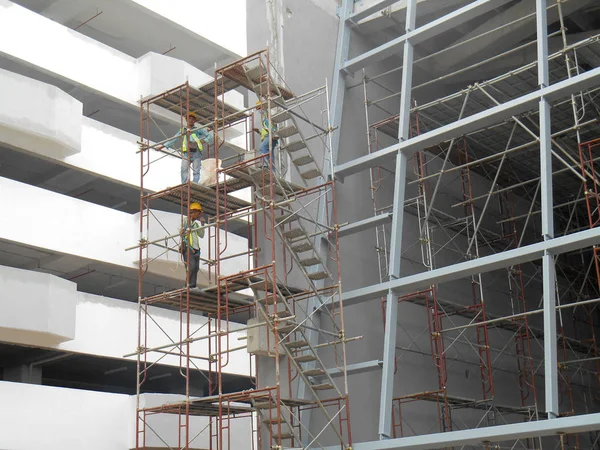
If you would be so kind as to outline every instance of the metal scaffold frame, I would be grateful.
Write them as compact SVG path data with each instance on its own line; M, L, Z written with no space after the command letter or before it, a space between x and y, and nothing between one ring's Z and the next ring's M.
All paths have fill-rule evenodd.
M331 177L331 128L329 120L327 85L302 95L295 95L271 65L268 48L216 70L213 82L195 88L187 82L158 95L141 100L140 112L140 213L139 260L139 342L135 354L138 358L136 448L146 448L150 436L168 446L189 450L205 436L211 450L234 449L238 423L245 423L251 448L323 448L330 444L346 450L352 446L346 367L346 344L361 337L347 337L342 306L335 182ZM181 234L169 230L153 210L158 199L177 205L182 223L190 218L190 203L199 201L210 216L206 224L208 248L203 248L202 261L207 267L207 286L197 289L184 288L148 295L144 290L144 280L153 261L170 252L178 252ZM188 140L196 128L211 132L214 143L203 151L218 162L213 185L202 186L190 181L158 192L149 192L144 185L152 164L165 157L181 157L166 144L171 141L152 119L158 113L176 116ZM149 372L166 357L171 357L185 381L185 393L180 401L153 406L144 405L143 395ZM248 350L252 388L234 392L226 384L233 353ZM151 313L154 306L168 307L178 312L178 332L173 337ZM236 89L246 89L259 98L256 106L240 110L229 105L227 94ZM247 229L248 251L233 253L229 250L228 230L240 228L240 221ZM230 137L236 133L246 138L244 148L234 157L219 158ZM259 114L270 123L261 139L268 140L269 153L260 153L254 117ZM150 422L161 417L177 417L166 437ZM188 130L184 121L193 111L201 125ZM305 113L308 105L318 104L321 116L314 119ZM223 264L233 258L243 262L234 273ZM194 325L199 313L205 317L203 326ZM158 233L168 234L155 240L149 237ZM244 200L243 190L250 191L250 200ZM186 269L185 286L189 285L189 273ZM158 346L153 331L160 335ZM163 133L159 142L153 136Z
M346 89L362 87L367 128L365 155L334 166L334 175L341 180L368 169L374 217L353 222L340 230L343 236L373 228L380 283L343 293L346 307L380 297L384 314L384 343L378 441L355 444L359 449L430 448L497 448L568 449L597 448L600 422L592 404L600 370L597 346L600 276L596 227L600 222L596 163L600 157L600 142L596 139L582 143L583 136L594 139L598 107L596 100L600 76L600 35L568 44L561 2L536 0L536 38L502 54L413 87L412 71L415 64L432 56L414 59L414 46L507 2L479 0L425 25L416 26L417 0L405 2L405 34L358 56L349 57L349 41L356 23L396 2L380 1L357 14L351 1L343 0L338 11L340 20L331 108L333 126L341 128L333 137L333 155L337 155L344 130L342 114ZM418 106L413 102L414 92L530 46L537 46L537 60L491 80L473 84L459 93ZM438 383L418 392L394 395L394 375L403 373L402 356L408 353L429 357ZM480 396L452 395L453 384L448 375L448 348L460 345L476 351L476 361L452 357L452 361L479 366ZM405 408L422 401L435 405L437 420L427 433L415 432ZM398 308L405 302L423 306L428 320L421 331L406 332L398 322ZM496 397L495 380L512 376L521 404L508 404ZM471 301L453 301L441 295L438 286L458 282L470 284ZM402 63L398 68L367 76L366 68L402 49ZM440 184L459 182L462 198L448 208L440 201ZM503 273L508 282L502 290L511 309L496 313L490 299ZM406 214L416 216L418 242L401 240ZM443 250L457 254L458 263L437 267L435 256ZM451 417L454 410L481 412L480 419L465 421ZM562 27L549 35L546 14L554 9ZM548 36L562 37L563 49L548 55ZM362 83L347 85L347 74L363 69ZM431 351L418 350L417 340L428 333ZM385 83L401 72L401 89L390 89ZM394 194L393 205L384 204L380 198L392 185ZM368 96L369 83L385 94L375 99ZM402 268L405 261L421 269L412 274ZM398 348L398 329L410 345ZM379 134L395 139L392 144L380 144ZM532 294L533 285L540 286L541 300ZM389 156L397 158L395 170L390 169ZM411 257L420 246L421 261ZM414 174L409 174L409 158L413 158ZM488 427L488 437L474 428ZM375 122L371 119L383 113L387 118ZM553 430L559 437L545 439ZM588 400L578 403L574 395ZM572 325L563 316L570 313Z

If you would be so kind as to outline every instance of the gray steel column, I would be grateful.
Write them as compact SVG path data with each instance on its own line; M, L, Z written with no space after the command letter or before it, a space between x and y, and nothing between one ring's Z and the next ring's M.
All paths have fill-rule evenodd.
M332 133L332 140L331 157L334 165L336 164L341 132L341 122L346 86L345 77L346 73L343 68L348 58L351 32L351 28L349 24L348 18L352 13L354 4L353 0L343 0L339 8L338 7L339 22L332 86L331 93L330 108L331 116L330 118L332 127L339 127ZM328 171L328 165L324 163L323 167L324 171Z
M382 374L379 423L379 439L388 439L392 437L392 418L395 353L397 329L397 313L398 307L397 296L391 288L387 294ZM393 206L390 252L390 280L400 278L402 229L403 225L407 167L407 156L400 150L396 158L395 186ZM407 39L404 44L398 137L400 142L409 139L410 125L410 110L411 102L413 58L414 49L412 41ZM416 19L416 0L408 0L406 15L406 34L414 30Z
M558 396L557 350L556 309L556 293L554 259L552 254L546 250L542 258L543 279L544 335L545 402L548 418L557 418L559 413ZM542 234L544 240L554 239L551 141L551 114L549 101L541 96L539 104L540 144L540 172L541 194ZM536 0L537 42L538 70L538 81L540 90L550 85L549 79L548 56L546 0Z

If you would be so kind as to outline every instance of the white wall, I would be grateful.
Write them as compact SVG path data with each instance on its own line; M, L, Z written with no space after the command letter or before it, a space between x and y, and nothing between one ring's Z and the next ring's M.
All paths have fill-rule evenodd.
M0 408L0 421L2 425L0 435L0 449L29 450L36 448L43 448L49 450L72 450L84 448L91 450L125 450L130 448L135 434L135 402L132 396L18 383L0 382L0 397L2 401Z
M0 239L87 259L129 268L137 268L135 251L125 251L126 248L136 245L139 238L139 221L136 215L129 214L8 179L0 177L0 210L4 217L24 218L30 204L35 204L40 221L24 220L0 220ZM245 239L230 235L229 240L230 244L225 255L237 253L248 248ZM182 279L181 275L162 265L155 264L149 269L168 277ZM245 269L232 262L224 268L232 273ZM156 212L176 224L180 215ZM161 260L177 263L176 254L172 252L169 256L162 256ZM180 227L173 225L172 232L177 233ZM43 222L43 231L39 228Z
M14 450L43 449L48 450L127 450L135 447L136 396L8 382L1 381L0 386L0 421L2 425L0 435L0 448ZM148 417L148 422L169 446L177 448L177 436L178 430L177 415L160 414ZM242 450L251 449L249 439L251 432L249 419L238 419L231 422L231 447ZM145 394L140 397L140 404L142 408L168 402L182 402L183 396ZM190 440L206 427L209 419L202 417L192 417L190 421ZM191 443L190 448L209 448L209 429L207 428ZM168 448L149 428L146 435L146 446L154 448Z
M0 318L0 340L15 343L119 359L135 351L138 346L138 305L135 303L76 291L77 284L52 275L8 267L0 265L0 309L4 312ZM180 316L178 311L149 306L148 314L152 319L148 321L146 347L155 347L180 341ZM249 359L246 349L229 353L227 365L223 372L241 375L250 375ZM189 324L195 337L208 335L207 318L193 313ZM238 347L246 341L238 339L246 337L246 330L237 331L244 325L230 323L230 348ZM208 357L208 340L200 340L191 345L190 354ZM179 357L167 356L159 360L161 364L179 366ZM207 360L194 360L198 369L208 369ZM150 353L147 361L156 361L163 354ZM215 327L213 321L212 328L214 333ZM135 356L127 358L135 360ZM222 344L228 343L223 339Z
M138 60L31 11L8 0L0 0L0 54L3 54L80 85L99 94L136 106L141 96L162 92L168 84L169 88L185 82L188 77L191 82L209 80L213 78L185 63L163 55L144 56ZM242 95L236 92L231 97L236 99L238 106L243 100ZM44 39L31 39L31 30L35 30L36 36L44 36ZM160 61L160 65L147 63L149 60ZM155 70L161 73L151 73L147 70ZM152 87L160 90L152 91Z
M56 87L0 69L0 134L2 142L15 146L25 148L48 157L64 157L78 153L81 148L81 136L82 104Z
M159 0L133 0L137 3L189 29L199 35L239 55L246 55L247 51L246 26L246 0L234 0L204 1L199 4L194 0L173 0L166 2Z
M75 335L75 322L77 297L76 284L48 274L0 266L0 308L3 312L0 316L0 341L32 345L47 345L51 343L58 343L73 339Z
M83 118L81 152L63 159L62 162L76 168L97 174L103 177L134 186L139 186L140 180L140 156L137 143L139 137L94 120L89 118ZM164 157L164 154L151 150L150 159L154 162L151 169L144 178L144 187L150 190L158 191L180 183L180 168L181 160L174 157Z
M67 351L114 358L120 358L135 351L138 345L138 305L135 303L79 292L77 296L76 312L77 318L73 340L50 347ZM148 339L146 344L148 348L169 344L172 340L179 341L179 312L156 307L149 307L149 315L154 320L148 320ZM241 375L250 375L249 357L244 349L230 353L229 363L223 372ZM194 336L202 336L207 334L207 318L194 314L190 322L192 331L200 329ZM190 355L208 356L208 347L207 340L201 340L191 344ZM230 342L232 348L243 344L238 338L246 335L245 331L231 333ZM167 356L160 360L160 364L179 366L179 357ZM208 369L208 363L204 360L195 360L196 367L203 370ZM164 355L157 353L148 353L148 361L154 361ZM231 322L230 329L234 330L243 326ZM135 360L135 356L127 359Z

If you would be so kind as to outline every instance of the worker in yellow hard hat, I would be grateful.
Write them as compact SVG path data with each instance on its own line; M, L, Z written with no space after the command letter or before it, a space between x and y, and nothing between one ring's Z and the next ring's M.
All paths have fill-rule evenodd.
M254 131L259 133L261 142L259 149L259 155L265 155L262 166L267 167L270 165L274 173L275 169L274 163L275 159L275 150L278 144L279 139L276 135L277 130L276 125L269 123L268 113L263 110L263 103L260 99L256 103L256 108L261 114L261 124L262 128L260 130L255 127Z
M189 221L190 225L188 227L188 217L183 217L183 226L181 231L182 239L181 251L188 270L188 286L192 289L197 289L197 276L200 266L201 240L204 236L206 230L202 227L205 225L205 220L202 216L203 210L200 203L194 202L189 205Z
M181 183L187 183L189 179L190 165L193 173L193 182L198 183L200 179L202 163L203 142L212 143L212 134L202 128L193 129L199 118L197 114L193 112L189 112L186 117L186 123L187 127L181 128L179 132L170 140L165 143L165 146L172 147L172 144L182 138L181 153L182 151L181 176Z

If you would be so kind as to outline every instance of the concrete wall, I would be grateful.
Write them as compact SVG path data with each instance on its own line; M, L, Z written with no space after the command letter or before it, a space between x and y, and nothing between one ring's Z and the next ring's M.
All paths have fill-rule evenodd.
M78 292L77 297L77 318L73 340L59 345L55 348L78 353L85 353L114 358L121 358L126 354L134 352L138 344L138 305L130 302ZM170 343L169 337L177 342L179 338L180 324L179 312L157 307L149 307L149 314L154 320L148 320L147 342L146 346L150 348ZM230 362L225 370L228 373L246 375L250 374L249 358L244 350L231 353ZM199 315L193 315L190 324L192 331L199 329L194 336L201 336L207 333L207 319ZM208 355L208 340L201 340L191 344L190 354L204 356ZM179 357L167 356L160 360L161 364L179 366ZM245 331L232 333L232 346L239 346L238 337L245 336ZM195 360L198 369L208 369L208 363L204 360ZM154 361L163 355L156 353L149 353L147 361ZM242 325L231 324L234 330ZM135 361L135 356L128 358Z
M93 92L136 107L141 96L160 93L167 87L173 87L186 81L202 83L213 78L190 65L166 56L151 53L138 60L31 11L8 0L1 0L0 7L0 54L67 81L73 82ZM30 40L29 35L31 28L46 39ZM241 94L232 94L231 98L239 105L243 100ZM77 55L77 61L73 64L73 55Z
M246 55L246 30L247 26L245 4L245 0L221 0L217 2L203 2L199 11L195 0L173 0L168 3L158 0L133 0L137 3L189 29L195 33L239 55Z
M0 97L3 101L0 105L0 129L3 142L14 146L27 148L32 151L48 157L64 157L79 153L81 146L81 136L82 104L56 87L0 69Z
M0 284L2 291L0 298L0 307L4 312L0 320L0 340L4 341L29 345L47 345L51 343L56 344L73 339L75 335L76 301L77 297L76 284L51 275L6 267L0 265Z
M45 448L51 450L75 449L83 447L96 450L125 450L131 448L135 434L135 401L131 396L26 384L21 383L0 382L0 395L3 400L0 410L0 419L3 425L0 435L0 448L7 449L23 450L35 448Z
M134 352L138 345L138 305L134 303L76 291L76 283L48 274L0 266L0 283L2 290L0 305L5 312L0 320L0 340L22 345L30 345L104 357L121 359L126 354ZM163 345L179 339L180 329L179 311L150 306L148 313L154 319L148 321L146 346L150 348ZM245 349L230 353L225 372L240 375L250 375L249 359ZM192 314L190 326L196 337L206 335L208 331L207 318L197 314ZM191 345L190 354L208 356L208 340L199 340ZM239 347L241 342L238 338L246 336L245 331L234 332L243 325L229 324L233 332L230 338L231 347ZM167 356L160 359L161 364L179 366L179 357ZM208 370L207 360L196 360L197 369ZM152 353L148 355L148 362L158 360L162 354ZM135 360L135 356L127 359Z
M0 419L3 425L0 435L0 449L29 450L33 448L42 448L50 450L74 450L84 448L92 450L125 450L136 448L135 420L136 414L136 396L6 382L0 382L0 395L3 400L0 410ZM148 428L146 435L146 447L151 448L178 448L178 415L161 414L146 417L148 424L157 431L162 441ZM249 419L234 419L231 424L229 435L224 438L234 448L244 450L252 448L248 438L251 432ZM210 436L207 417L191 417L189 428L191 442L190 449L208 449ZM145 394L140 397L140 408L170 402L182 402L184 396Z
M127 252L126 248L136 245L139 238L139 221L137 214L133 215L101 206L4 178L0 178L0 208L7 217L24 217L24 212L27 205L36 204L38 216L43 218L43 233L40 229L40 222L27 220L8 220L0 221L0 238L7 241L48 250L59 253L76 256L89 260L98 261L128 268L137 268L137 253L133 251ZM152 264L150 270L170 278L183 279L181 273L173 272L174 265L180 264L178 255L172 251L158 259L166 264ZM238 253L244 249L246 244L244 239L231 236L225 255ZM161 237L179 230L178 222L181 216L177 214L156 212L160 216L169 217L173 227L167 231L160 228ZM232 273L240 271L233 258L226 267ZM159 228L155 226L152 230Z

